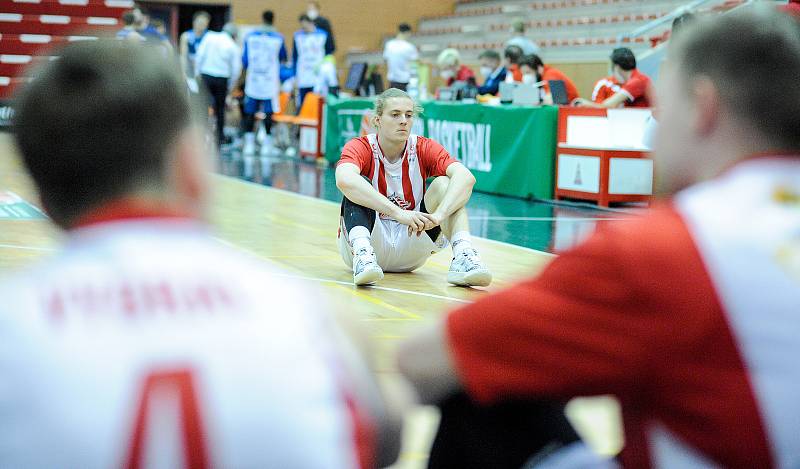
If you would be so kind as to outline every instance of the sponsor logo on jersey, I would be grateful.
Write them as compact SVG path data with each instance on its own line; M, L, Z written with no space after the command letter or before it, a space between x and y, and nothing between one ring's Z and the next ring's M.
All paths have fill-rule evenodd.
M399 194L395 192L387 196L390 201L401 208L405 210L409 210L412 208L410 202L407 201Z

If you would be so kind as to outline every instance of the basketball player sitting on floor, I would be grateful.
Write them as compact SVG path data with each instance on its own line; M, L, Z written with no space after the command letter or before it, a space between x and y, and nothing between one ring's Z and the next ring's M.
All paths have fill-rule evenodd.
M422 110L406 92L391 87L376 98L374 123L377 133L354 139L346 144L336 170L336 182L343 195L338 243L341 255L347 265L352 265L355 285L371 284L383 278L383 272L410 272L422 266L430 256L447 246L449 240L453 247L453 259L447 277L449 283L464 286L487 286L493 278L472 246L465 206L470 197L475 180L470 171L456 160L437 142L411 133L413 118ZM436 177L426 192L424 183L428 177Z

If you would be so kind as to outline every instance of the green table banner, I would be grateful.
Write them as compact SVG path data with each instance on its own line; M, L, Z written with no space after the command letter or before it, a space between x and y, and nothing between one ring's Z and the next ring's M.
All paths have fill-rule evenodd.
M551 106L536 107L502 106L437 102L423 102L425 110L421 118L415 121L413 132L434 139L445 147L452 155L473 172L477 180L475 189L482 192L521 197L552 199L558 110ZM326 158L332 163L336 162L345 143L351 139L374 131L371 124L373 102L369 99L331 100L326 104L325 139Z

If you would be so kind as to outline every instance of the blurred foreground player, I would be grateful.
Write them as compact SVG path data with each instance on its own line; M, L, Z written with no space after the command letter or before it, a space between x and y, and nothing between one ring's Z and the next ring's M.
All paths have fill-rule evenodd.
M425 402L440 402L461 389L482 408L511 399L565 399L582 395L614 394L622 405L626 445L620 457L625 468L796 467L800 464L800 362L800 195L800 91L800 28L791 17L764 6L747 8L689 26L673 45L660 82L660 127L656 142L658 178L664 192L679 191L670 202L635 221L609 226L552 262L541 275L451 314L436 329L404 344L399 355L400 368L415 384ZM464 422L460 415L444 415L443 422ZM769 76L773 87L763 87L757 77Z
M0 467L39 468L178 467L316 467L348 469L390 463L396 453L398 425L391 425L372 378L312 290L279 277L259 262L213 240L202 219L208 191L208 161L203 149L203 111L194 116L177 60L172 65L157 52L121 41L80 42L66 48L58 61L48 63L16 103L15 136L26 165L39 190L46 211L69 236L64 252L0 284L0 369L5 383L0 398Z
M391 87L376 98L374 124L378 132L352 140L345 145L336 169L336 184L344 195L338 238L340 253L345 263L353 268L355 285L371 284L383 278L383 272L410 272L422 266L431 255L446 247L449 240L453 247L453 259L447 277L448 282L463 286L487 286L491 281L491 275L472 246L466 209L476 179L469 170L455 159L437 142L411 133L414 119L421 109L406 92ZM426 190L425 181L430 177L436 178Z

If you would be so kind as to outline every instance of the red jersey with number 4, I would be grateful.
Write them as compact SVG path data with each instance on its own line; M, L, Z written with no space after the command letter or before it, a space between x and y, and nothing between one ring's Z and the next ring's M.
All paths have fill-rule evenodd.
M449 165L457 162L440 144L428 138L411 134L408 139L403 155L397 162L390 163L384 155L376 134L369 135L351 140L345 146L338 164L351 163L359 167L361 175L369 179L376 190L403 209L419 211L425 191L425 180L430 177L444 176Z
M65 251L0 285L0 373L3 383L0 395L0 467L17 468L302 468L350 469L369 462L369 437L357 451L359 428L353 411L359 407L348 385L354 371L342 358L349 353L333 336L334 325L314 293L260 263L212 240L206 230L187 219L124 219L94 224L74 230Z

